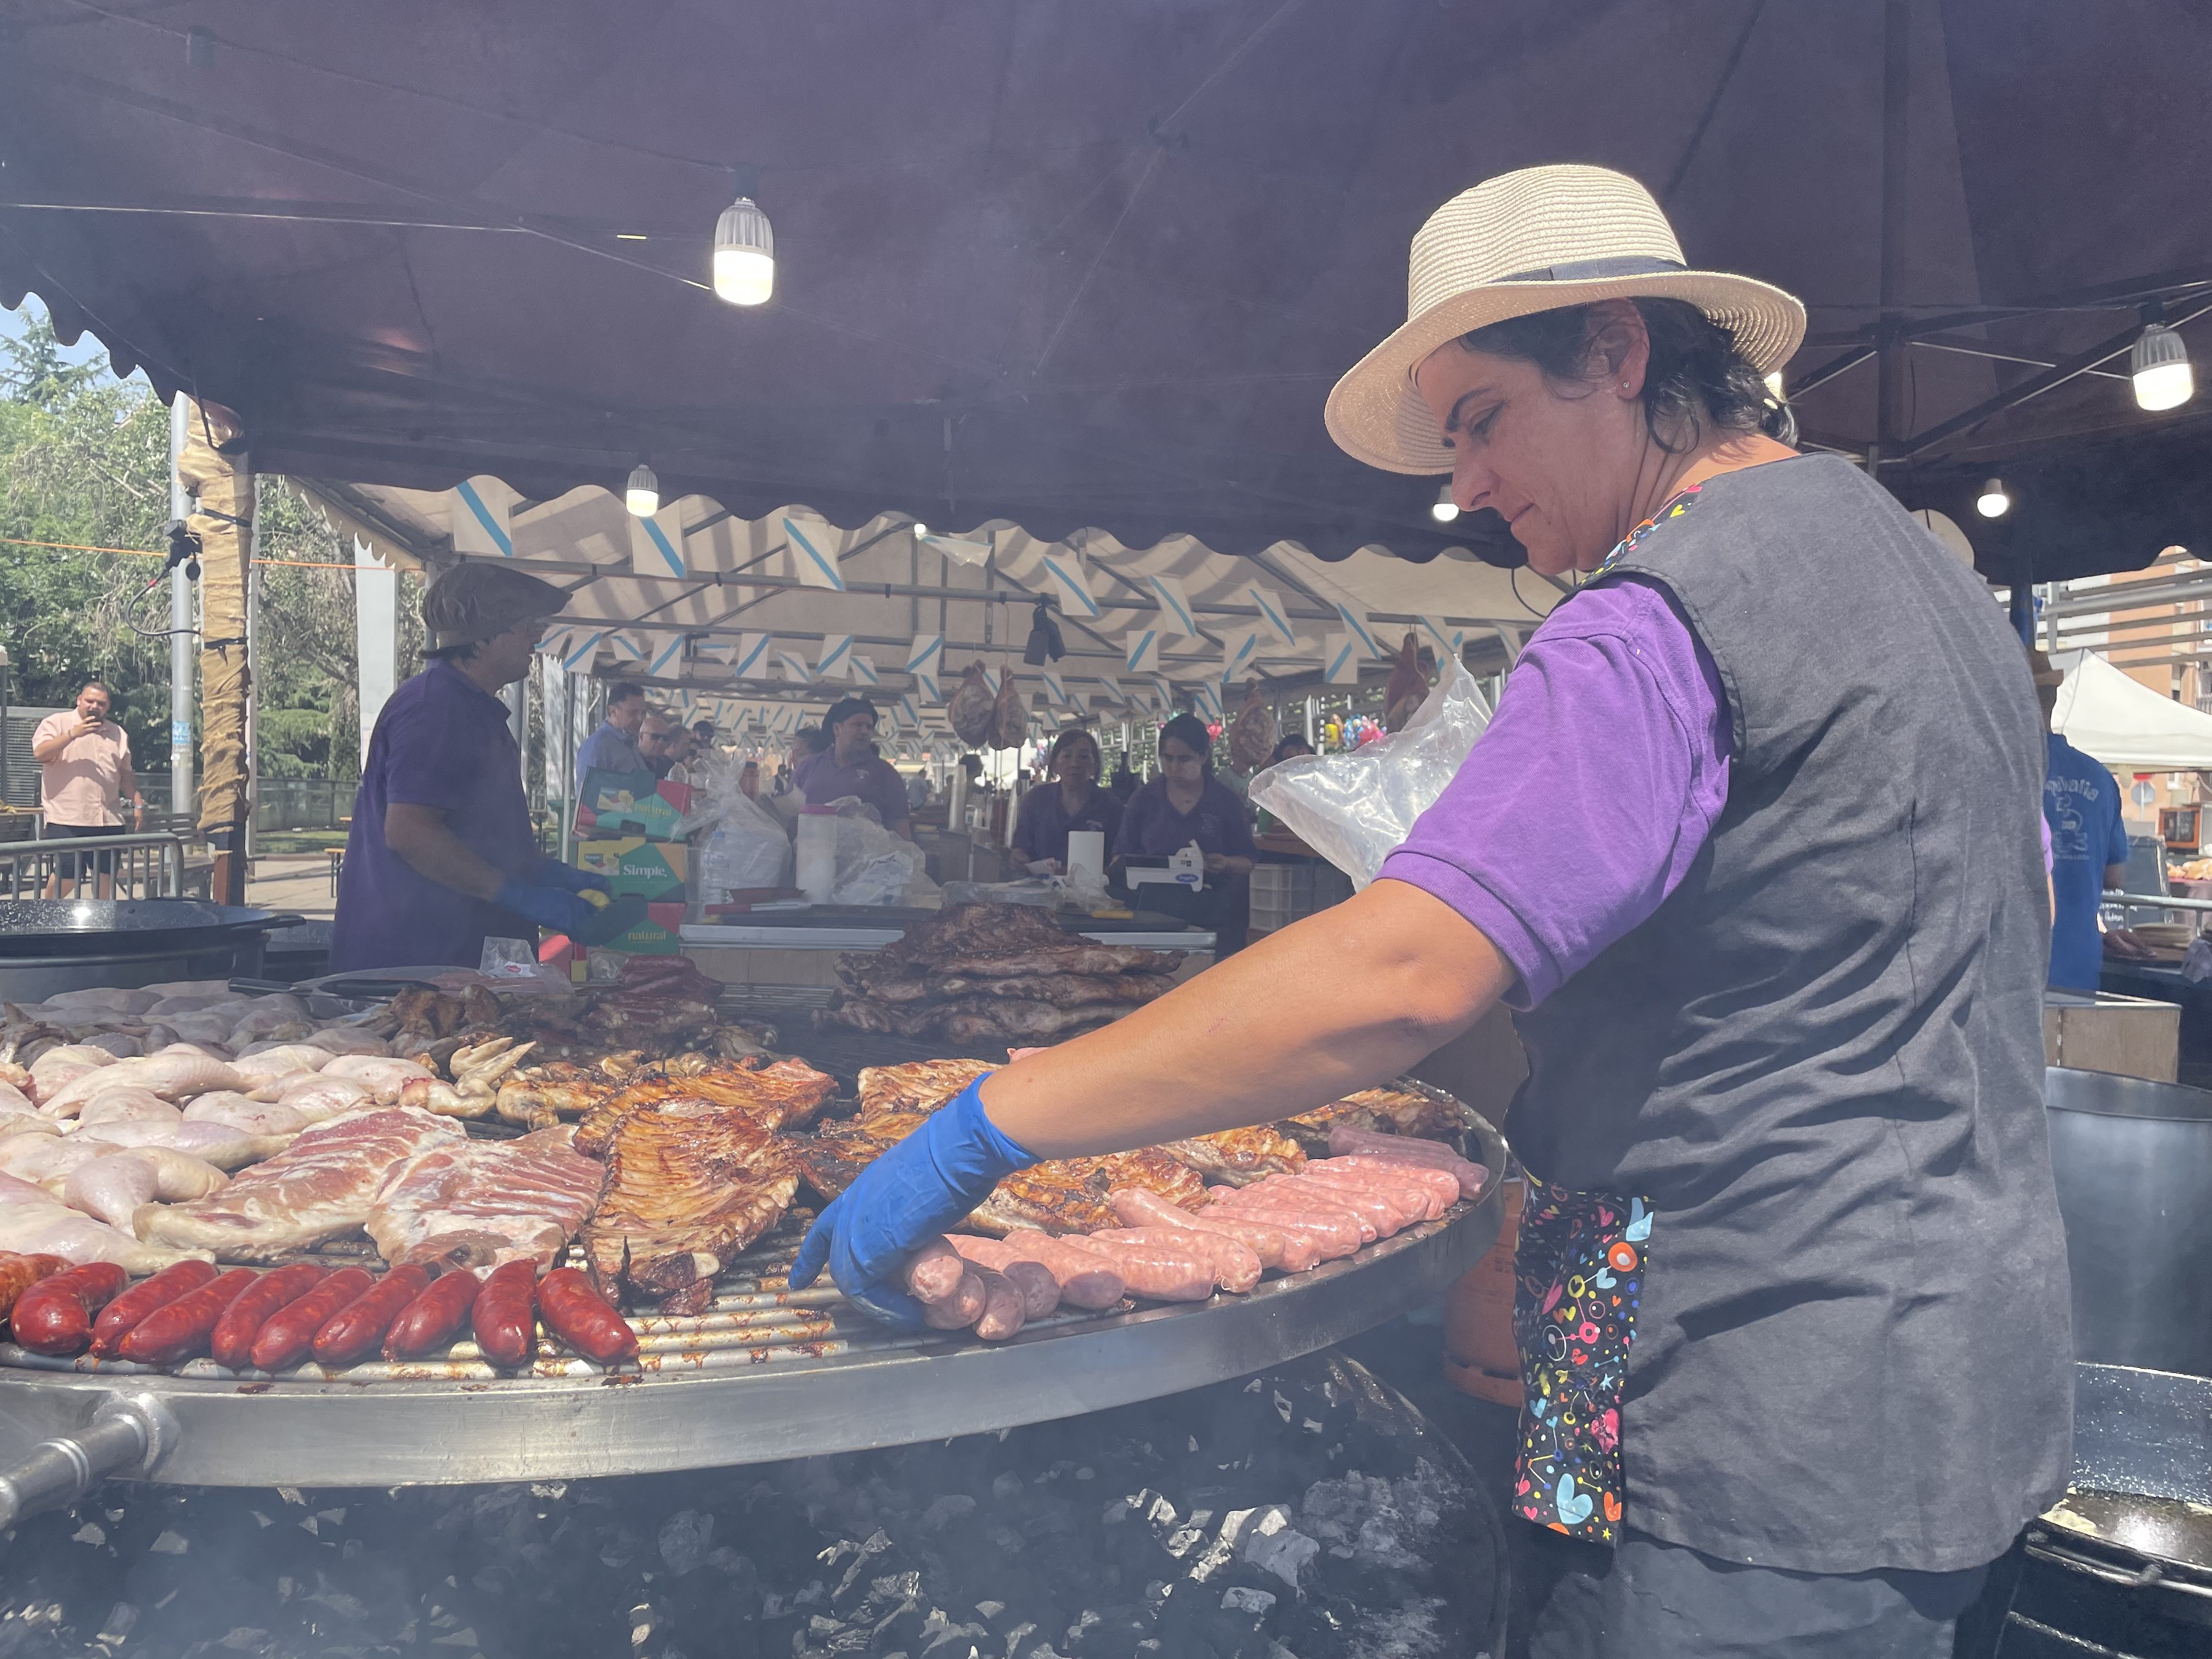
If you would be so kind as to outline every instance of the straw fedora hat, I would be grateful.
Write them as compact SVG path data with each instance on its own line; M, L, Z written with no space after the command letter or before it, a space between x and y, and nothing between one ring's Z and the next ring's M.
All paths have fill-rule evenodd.
M1640 183L1620 173L1587 165L1559 164L1504 173L1462 192L1434 212L1412 240L1407 321L1340 379L1328 398L1324 417L1332 437L1348 454L1380 469L1410 474L1449 473L1454 463L1435 417L1413 384L1413 373L1436 348L1466 332L1517 316L1609 299L1658 296L1685 300L1732 331L1742 352L1762 374L1783 365L1800 343L1807 325L1803 304L1785 291L1747 276L1687 269L1675 235L1656 200Z

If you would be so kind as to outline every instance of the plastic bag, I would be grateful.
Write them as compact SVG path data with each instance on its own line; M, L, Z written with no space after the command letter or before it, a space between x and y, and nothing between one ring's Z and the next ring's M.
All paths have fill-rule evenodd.
M774 814L738 791L718 800L721 819L700 853L699 886L704 903L723 903L731 891L787 886L792 854L789 835Z
M842 905L923 904L938 890L926 874L927 856L920 847L898 836L878 823L872 810L851 802L836 815L836 872L829 902Z
M1403 730L1364 744L1350 754L1295 757L1260 773L1251 782L1250 801L1279 818L1362 890L1376 877L1386 856L1405 841L1417 818L1435 801L1458 771L1492 716L1490 702L1463 664L1455 663L1449 674L1442 678Z

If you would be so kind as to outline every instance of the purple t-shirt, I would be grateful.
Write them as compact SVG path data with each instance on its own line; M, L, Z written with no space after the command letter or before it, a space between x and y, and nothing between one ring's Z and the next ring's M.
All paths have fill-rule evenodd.
M1068 835L1073 830L1103 831L1108 848L1114 848L1124 811L1121 803L1107 790L1094 787L1090 800L1073 815L1066 808L1060 783L1051 781L1030 791L1024 798L1014 840L1015 848L1030 862L1050 859L1066 865Z
M510 875L526 875L539 860L506 704L441 661L397 687L378 717L356 802L339 890L331 957L332 971L442 963L476 968L486 936L536 939L536 927L498 906L458 892L422 877L386 845L385 808L396 803L438 808L455 836L486 861Z
M1139 787L1127 804L1113 850L1114 856L1169 857L1194 840L1203 853L1250 857L1256 854L1243 801L1217 779L1206 778L1200 799L1189 813L1177 813L1167 797L1165 780L1158 778Z
M1661 587L1626 577L1583 592L1554 611L1533 636L1511 672L1496 716L1449 785L1379 872L1431 892L1482 931L1520 974L1510 1006L1532 1008L1612 944L1648 919L1681 879L1708 837L1727 799L1733 732L1715 664Z
M811 805L825 805L851 796L876 809L885 828L892 828L913 817L905 786L895 769L877 756L867 756L852 765L840 765L831 752L810 756L798 767L793 779Z

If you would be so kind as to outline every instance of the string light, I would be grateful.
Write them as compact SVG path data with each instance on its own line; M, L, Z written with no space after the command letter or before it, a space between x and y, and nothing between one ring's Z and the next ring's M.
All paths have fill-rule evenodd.
M1460 515L1461 510L1452 498L1451 485L1448 483L1441 487L1437 496L1431 509L1431 518L1440 524L1448 524L1455 521Z
M630 514L641 518L650 518L659 511L659 499L657 477L648 465L640 463L629 476L625 493L625 506Z
M713 287L718 297L736 306L760 306L772 296L775 286L774 236L769 218L750 197L750 170L740 168L737 199L721 212L715 229L712 265Z
M2185 344L2179 335L2159 321L2148 322L2130 350L2130 371L2136 399L2139 407L2150 412L2173 409L2189 401L2193 395L2193 369Z
M1983 517L1994 520L2006 514L2013 503L2000 478L1990 477L1984 483L1976 502L1977 512Z

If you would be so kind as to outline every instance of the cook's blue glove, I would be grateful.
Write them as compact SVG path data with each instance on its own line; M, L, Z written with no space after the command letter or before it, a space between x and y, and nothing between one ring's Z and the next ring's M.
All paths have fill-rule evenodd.
M509 875L503 879L492 901L496 904L544 928L574 936L592 933L599 918L595 908L573 892L560 888L526 883Z
M531 873L530 880L536 884L554 887L572 893L593 890L611 895L611 884L605 876L568 866L550 855L544 855Z
M1038 1158L993 1126L981 1103L980 1078L868 1165L846 1192L823 1209L802 1242L789 1277L793 1289L804 1289L827 1264L839 1289L862 1310L895 1324L918 1328L922 1323L921 1305L906 1291L899 1273L913 1251L970 1212L1004 1176L1037 1163Z

